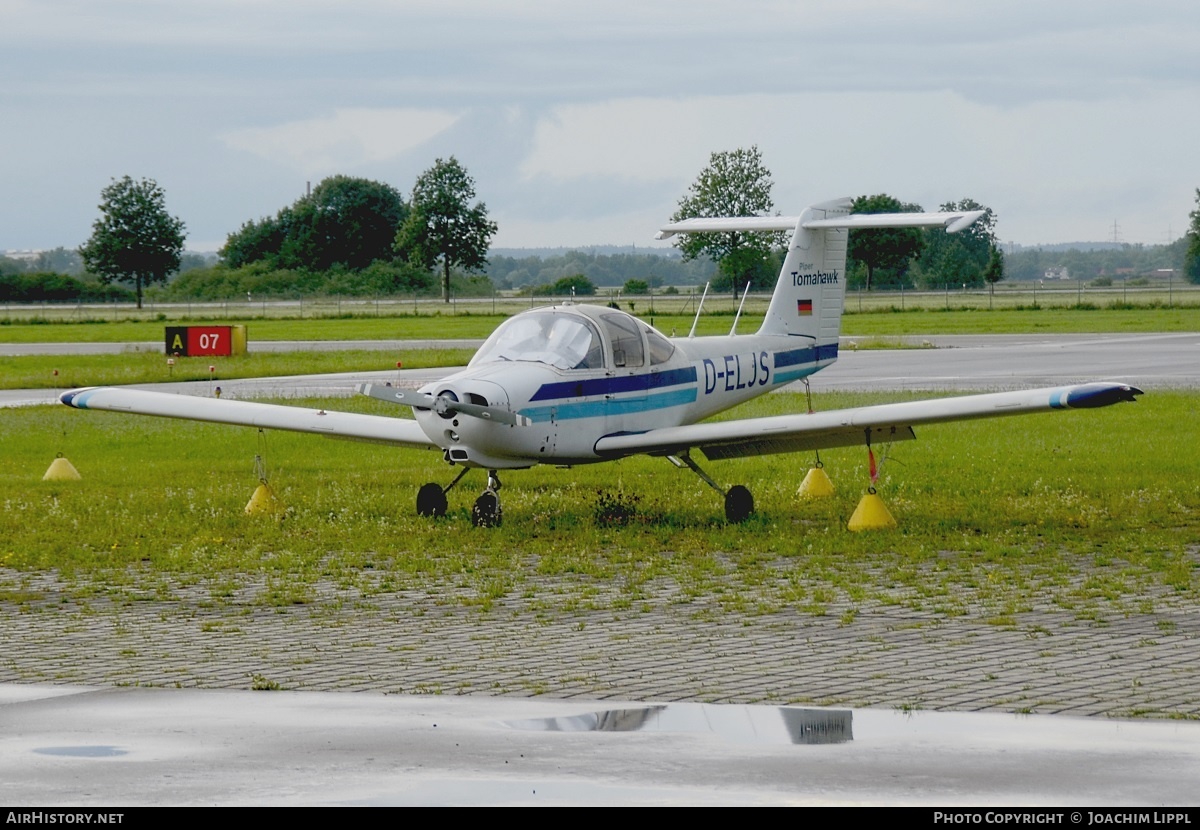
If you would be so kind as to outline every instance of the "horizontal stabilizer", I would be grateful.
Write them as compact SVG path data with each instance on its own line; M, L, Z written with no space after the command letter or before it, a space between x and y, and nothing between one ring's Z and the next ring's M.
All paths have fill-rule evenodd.
M958 232L968 227L984 215L985 211L949 212L857 214L827 219L817 219L804 222L803 227L810 229L831 228L861 229L872 228L927 227L944 227L947 232Z
M883 213L873 214L851 214L820 219L791 216L762 216L695 218L664 225L654 238L661 240L682 233L748 232L794 231L800 223L804 229L851 229L917 227L941 227L952 233L965 229L982 217L986 211L946 211L940 212Z
M697 233L743 231L769 232L774 231L794 231L801 217L793 216L748 216L737 217L694 218L672 223L662 227L654 238L658 240L668 239L678 233Z

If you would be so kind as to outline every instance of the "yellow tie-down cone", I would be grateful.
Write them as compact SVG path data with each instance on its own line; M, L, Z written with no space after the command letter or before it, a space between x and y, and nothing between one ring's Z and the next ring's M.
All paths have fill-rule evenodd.
M822 464L818 464L809 470L797 491L796 496L801 499L812 499L829 497L834 495L835 491L831 481L825 472Z
M282 506L265 479L260 479L260 483L256 488L245 508L245 513L249 515L264 514L262 513L273 514L279 512Z
M76 481L81 480L81 476L74 466L64 457L62 453L58 453L56 457L43 476L43 481Z
M870 487L867 493L863 496L850 519L847 526L850 531L856 532L866 530L892 529L897 527L896 521L877 493L874 487Z

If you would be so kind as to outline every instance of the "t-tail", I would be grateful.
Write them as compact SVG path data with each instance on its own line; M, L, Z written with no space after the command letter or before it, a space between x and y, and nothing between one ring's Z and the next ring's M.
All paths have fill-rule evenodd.
M852 201L846 198L821 203L808 208L799 216L694 218L664 226L656 238L665 239L677 233L744 232L791 231L790 244L766 315L758 335L784 335L802 338L815 347L837 344L846 290L846 260L850 229L917 227L942 227L948 232L957 232L968 227L984 215L984 211L962 211L925 213L851 214Z

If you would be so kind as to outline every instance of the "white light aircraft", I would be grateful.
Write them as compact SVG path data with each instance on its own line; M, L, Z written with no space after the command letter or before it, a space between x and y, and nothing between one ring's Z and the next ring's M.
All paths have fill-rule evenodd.
M913 439L915 425L1064 409L1093 408L1136 399L1139 388L1109 382L965 396L813 413L702 423L707 417L808 376L835 361L846 286L845 265L849 230L858 228L941 227L952 233L969 227L983 211L852 215L848 199L811 206L798 217L745 217L693 219L664 226L658 237L697 232L792 231L789 248L763 323L756 334L668 338L634 316L612 308L569 303L521 312L499 325L465 369L413 392L375 383L359 386L360 393L412 407L415 420L108 387L71 390L60 397L69 406L295 431L440 450L446 463L464 468L448 486L426 483L417 494L417 511L424 516L442 516L448 508L447 494L472 467L488 471L487 487L472 509L475 523L484 527L500 523L499 471L549 464L568 467L640 454L665 457L679 467L687 467L724 496L727 520L738 523L753 513L753 498L745 486L721 487L691 457L697 449L709 460Z

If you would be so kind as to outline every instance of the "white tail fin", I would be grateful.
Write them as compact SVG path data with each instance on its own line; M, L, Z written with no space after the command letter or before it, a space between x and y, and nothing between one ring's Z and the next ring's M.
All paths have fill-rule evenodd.
M810 228L812 221L842 219L849 216L851 203L848 198L811 206L797 219L777 284L759 334L789 335L807 338L815 345L837 344L846 286L846 261L848 232L844 227Z
M655 238L664 239L678 233L792 230L791 241L764 321L758 333L764 335L789 335L808 339L816 346L836 343L839 335L846 285L846 261L849 230L859 228L942 227L951 233L967 228L982 216L985 211L877 214L850 214L851 200L847 198L817 204L805 210L801 216L695 218L664 226Z

